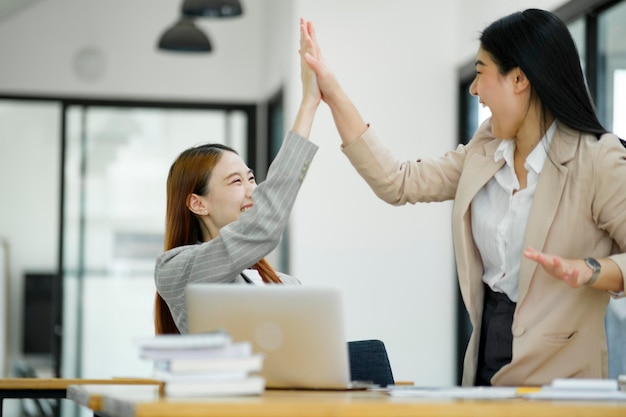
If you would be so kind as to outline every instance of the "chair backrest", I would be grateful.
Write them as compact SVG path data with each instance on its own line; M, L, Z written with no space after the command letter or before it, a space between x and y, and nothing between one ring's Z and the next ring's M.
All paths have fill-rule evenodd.
M383 342L379 340L373 339L371 340L348 341L349 358L351 373L351 380L356 381L370 381L383 387L394 383L393 375L388 356Z

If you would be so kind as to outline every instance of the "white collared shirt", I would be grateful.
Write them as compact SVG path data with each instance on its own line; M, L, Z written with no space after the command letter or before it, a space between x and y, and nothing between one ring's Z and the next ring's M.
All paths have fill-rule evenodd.
M514 153L516 145L513 139L502 140L494 155L495 162L505 159L505 163L481 190L477 193L472 202L471 218L474 241L481 255L484 269L482 280L495 292L505 293L513 302L517 302L518 290L518 278L528 217L540 173L547 158L547 151L550 146L556 127L555 121L525 160L524 167L528 171L526 188L519 190L520 186L514 170Z
M257 270L251 268L249 269L245 269L241 274L245 276L250 282L251 283L255 285L266 285L263 281L261 276Z

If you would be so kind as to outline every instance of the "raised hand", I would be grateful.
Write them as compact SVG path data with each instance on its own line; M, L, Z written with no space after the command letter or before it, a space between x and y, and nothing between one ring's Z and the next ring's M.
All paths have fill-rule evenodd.
M312 22L301 18L300 20L301 44L301 55L307 65L317 76L317 80L322 97L324 101L328 102L327 97L335 90L341 88L333 74L328 67L322 56L317 40L315 30Z
M335 124L344 146L348 145L359 137L367 130L368 126L364 121L357 109L345 92L332 72L328 67L322 56L317 40L315 31L312 22L300 18L300 48L302 71L303 77L308 77L307 70L311 70L315 73L317 80L317 86L321 94L321 98L329 107L332 113Z
M300 21L301 32L300 41L300 49L301 77L303 93L303 100L310 100L317 105L321 100L321 92L318 85L316 73L312 69L305 61L305 55L308 48L310 48L310 43L307 39L307 34L301 29L306 26L305 20L301 18Z
M321 92L318 86L317 76L310 66L305 61L305 54L308 47L307 40L301 29L300 48L301 77L302 87L302 96L301 101L292 129L296 133L304 137L308 138L310 134L315 115L321 101ZM299 25L302 28L304 22L302 18Z

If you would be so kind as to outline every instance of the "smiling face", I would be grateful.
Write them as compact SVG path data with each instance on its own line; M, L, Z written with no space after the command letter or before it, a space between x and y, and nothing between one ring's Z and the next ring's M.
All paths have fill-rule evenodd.
M496 138L507 139L516 137L523 123L529 107L529 95L530 91L526 78L519 68L515 68L504 75L500 73L498 66L484 49L480 48L475 62L476 76L470 87L470 94L478 97L481 104L488 107L492 114L491 125L492 133Z
M253 207L252 192L257 186L253 172L244 162L239 155L227 151L222 153L210 176L208 184L208 193L201 195L194 194L190 196L189 208L198 216L208 229L211 238L215 238L219 233L220 229L230 223L239 219L241 213Z

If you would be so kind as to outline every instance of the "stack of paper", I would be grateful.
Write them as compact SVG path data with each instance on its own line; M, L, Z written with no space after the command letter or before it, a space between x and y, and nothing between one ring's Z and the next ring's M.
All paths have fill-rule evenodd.
M514 387L444 387L440 388L422 387L407 385L388 385L387 390L388 394L395 397L415 397L428 398L451 399L479 399L483 400L496 399L508 399L517 397L517 389Z
M626 391L618 391L618 382L614 379L571 379L557 378L549 385L537 387L454 387L434 388L398 385L389 385L386 389L389 395L397 397L413 397L459 399L478 399L485 400L494 399L523 398L535 400L599 401L603 400L612 401L626 401Z
M626 392L619 390L617 380L613 379L575 379L556 379L549 385L542 387L540 391L532 393L525 394L524 397L529 399L564 400L569 400L584 401L597 400L626 401Z
M259 354L253 354L251 344L247 342L234 343L229 335L223 331L203 334L181 335L162 335L138 340L141 359L154 360L154 378L164 381L165 396L178 397L252 395L258 395L263 392L265 385L264 378L254 374L262 369L263 357Z

